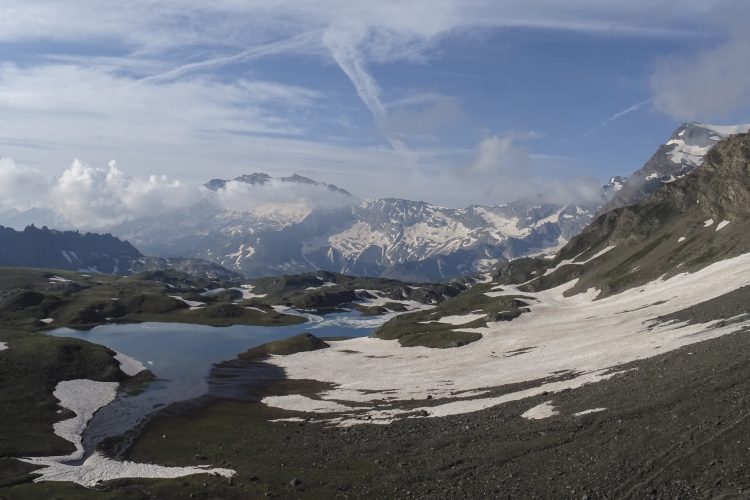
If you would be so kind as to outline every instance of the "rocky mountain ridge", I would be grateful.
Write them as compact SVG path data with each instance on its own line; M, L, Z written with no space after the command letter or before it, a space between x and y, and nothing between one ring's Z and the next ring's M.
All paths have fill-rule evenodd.
M664 184L643 202L612 210L598 217L579 235L575 237L551 260L523 259L504 266L495 273L500 282L522 284L521 289L537 291L556 287L573 279L579 280L568 293L575 294L594 288L604 297L648 282L686 272L694 272L714 263L750 252L750 133L732 135L720 142L706 154L705 159L691 174Z
M227 270L216 264L199 259L181 258L168 259L145 256L131 244L110 234L82 233L75 231L62 231L31 225L20 231L0 226L0 266L17 267L48 268L84 272L123 275L140 272L166 270L180 271L193 276L211 279L240 279L238 274Z
M627 178L613 177L606 188L611 195L607 203L601 208L600 213L604 213L613 209L634 204L644 200L663 185L673 182L689 174L702 164L706 155L718 142L732 135L749 132L750 125L721 126L698 123L683 123L642 167Z

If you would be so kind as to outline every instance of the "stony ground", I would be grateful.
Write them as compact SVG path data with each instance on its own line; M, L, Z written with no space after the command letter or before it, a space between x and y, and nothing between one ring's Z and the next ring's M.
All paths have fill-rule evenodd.
M387 426L364 425L342 430L311 423L268 423L269 419L292 415L251 402L227 401L175 407L150 424L130 452L129 459L179 465L208 463L238 470L235 480L198 476L172 481L118 481L90 491L67 484L29 484L22 467L3 462L5 487L0 489L1 498L545 498L750 498L750 331L691 346L628 366L633 370L607 381L558 394L551 394L457 417L401 421ZM549 400L560 414L543 420L527 420L519 416L527 410ZM299 391L300 383L314 389L315 383L284 381L264 390L274 392ZM577 417L574 413L604 407L605 411Z

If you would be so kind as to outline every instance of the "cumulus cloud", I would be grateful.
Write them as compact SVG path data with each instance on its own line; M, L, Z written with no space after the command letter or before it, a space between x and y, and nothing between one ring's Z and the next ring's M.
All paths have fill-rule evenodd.
M84 229L97 229L109 227L127 220L184 207L195 202L194 191L182 182L168 179L164 176L150 176L146 178L138 178L122 173L113 161L106 167L94 167L77 160L58 177L50 177L32 168L21 166L11 159L3 158L0 162L0 208L7 210L49 209L62 218L71 226Z
M470 165L454 172L454 184L457 178L464 188L476 192L477 203L498 204L520 199L534 200L540 202L561 204L576 203L597 203L601 201L601 183L595 179L580 176L574 173L575 167L571 168L570 163L576 161L570 158L533 154L527 146L528 142L541 136L534 132L520 133L511 132L484 137L476 146L474 160Z
M233 180L217 191L208 190L201 185L190 185L163 175L135 176L123 172L113 160L105 167L89 165L77 159L57 177L44 176L36 169L22 166L10 158L0 158L0 213L15 210L21 212L33 209L47 209L56 215L68 227L90 230L107 230L124 222L189 208L207 202L211 203L219 210L265 214L273 212L296 213L304 216L314 209L333 209L357 202L357 197L333 190L324 184L286 182L276 179L261 185L253 185Z
M113 160L106 168L89 166L76 159L54 183L49 194L50 208L56 211L73 225L88 228L103 228L136 218L166 212L186 206L194 201L189 187L177 180L172 181L163 176L152 175L146 178L137 178L123 173Z
M251 184L235 181L227 182L225 186L215 191L201 190L203 196L213 201L220 209L238 212L250 212L258 214L283 213L303 218L314 209L327 210L348 206L358 201L356 197L337 191L330 190L327 185L286 182L279 179L273 179L263 184Z

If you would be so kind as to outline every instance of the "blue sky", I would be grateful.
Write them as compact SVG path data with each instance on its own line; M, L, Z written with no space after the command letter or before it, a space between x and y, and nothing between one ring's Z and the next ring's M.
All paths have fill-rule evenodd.
M0 1L0 132L0 181L14 189L35 184L27 178L42 175L53 189L74 161L99 173L79 182L107 176L109 162L116 159L119 173L132 180L126 186L189 184L256 171L285 176L293 172L343 186L363 197L405 197L453 206L500 203L538 193L555 202L589 197L609 176L635 171L683 120L735 123L750 121L750 38L742 28L750 19L744 2L728 0L645 1L559 0L518 1L458 0L364 2L332 0L302 2L218 0L214 2L133 0L128 2L88 1ZM6 193L5 209L12 205L13 193Z

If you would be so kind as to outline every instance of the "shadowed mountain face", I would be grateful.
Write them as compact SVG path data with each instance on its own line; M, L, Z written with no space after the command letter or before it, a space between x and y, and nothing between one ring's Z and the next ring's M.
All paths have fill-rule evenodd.
M60 231L31 225L20 231L0 226L0 266L17 267L36 267L110 274L129 274L135 272L163 270L169 269L184 272L191 275L213 279L239 279L240 276L217 265L203 260L183 258L166 259L155 257L146 257L132 245L109 234L81 233L74 231Z
M716 262L750 252L750 134L739 134L723 140L707 153L705 160L692 174L663 185L643 202L613 210L599 217L579 235L574 238L550 261L528 259L509 264L496 273L505 282L527 283L521 287L532 290L548 289L578 278L577 284L567 293L574 294L595 288L601 291L600 298L661 278L698 270Z
M0 227L0 266L46 267L51 268L77 270L116 274L130 272L133 262L142 256L138 250L129 243L118 239L109 234L103 235L91 233L82 234L77 232L52 230L45 227L40 229L32 225L21 231Z

